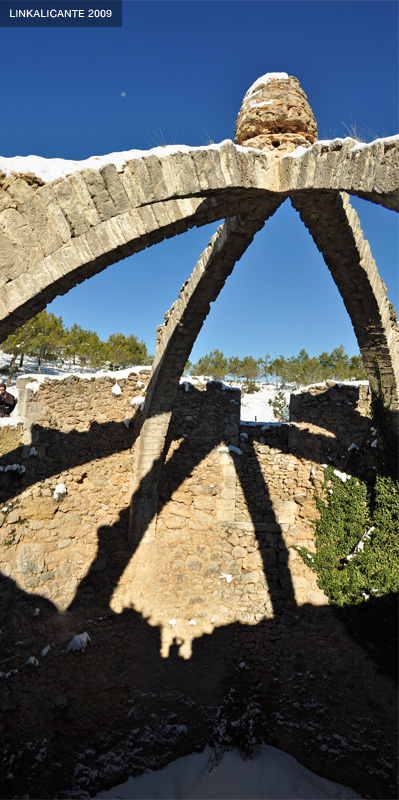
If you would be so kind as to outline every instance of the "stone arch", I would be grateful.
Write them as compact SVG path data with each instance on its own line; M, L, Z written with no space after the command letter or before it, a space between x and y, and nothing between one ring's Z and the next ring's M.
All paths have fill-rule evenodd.
M177 387L193 345L209 311L210 302L215 300L236 263L252 241L254 235L277 209L283 200L277 193L266 205L254 207L249 215L229 219L212 238L174 304L167 314L165 323L157 329L157 346L151 379L143 411L141 432L136 452L132 488L132 536L139 542L144 534L150 537L155 533L157 490L164 446ZM399 328L383 282L380 277L368 243L363 237L357 214L350 204L346 192L316 193L297 192L291 196L292 205L300 214L331 272L352 321L372 390L376 394L383 388L386 403L394 413L394 428L398 405L399 367Z
M388 299L385 285L379 275L368 241L364 239L358 216L350 204L347 193L340 192L333 195L324 194L312 195L301 193L292 196L291 201L312 236L328 267L336 284L352 322L372 391L377 395L382 389L385 405L398 412L399 405L399 330L396 314Z
M346 191L390 208L397 208L399 140L383 140L361 147L350 139L326 143L318 142L297 157L291 154L281 159L225 141L219 146L179 150L163 156L159 152L129 159L120 170L111 162L98 170L85 168L43 186L40 178L33 176L6 178L0 193L0 300L1 342L20 325L47 305L51 300L120 259L196 225L201 225L245 212L249 202L260 202L276 192L283 198L298 192L317 193Z
M178 298L166 316L166 323L157 329L157 341L155 358L143 410L141 430L135 453L135 462L131 495L132 535L138 543L146 531L148 536L154 535L158 480L162 462L162 456L174 400L180 379L194 343L210 309L210 303L216 299L237 262L253 240L255 233L263 227L265 220L273 215L283 200L276 194L266 204L252 209L251 213L227 219L214 235L198 261L189 279L182 288Z
M397 210L399 139L388 138L363 146L351 139L318 142L280 158L227 141L217 146L177 149L171 153L128 157L121 168L110 162L99 169L80 169L45 186L39 178L15 176L4 180L0 198L0 256L3 266L0 281L0 319L2 323L0 341L54 298L118 260L190 228L228 217L228 221L212 240L188 282L189 287L172 312L173 321L168 331L160 331L150 390L144 412L142 433L136 455L136 468L133 489L152 501L142 506L153 508L154 493L173 397L186 360L211 303L256 231L289 195L329 266L352 320L373 389L382 390L393 408L398 409L399 371L397 349L399 338L396 320L356 216L347 199L346 192ZM146 527L138 512L136 526L140 536ZM193 298L200 297L197 314L192 312Z

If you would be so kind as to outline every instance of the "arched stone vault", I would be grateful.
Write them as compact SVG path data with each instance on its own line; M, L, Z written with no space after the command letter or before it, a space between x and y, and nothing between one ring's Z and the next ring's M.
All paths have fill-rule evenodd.
M348 201L348 193L398 211L399 168L399 140L392 137L363 146L351 139L318 142L282 157L225 142L220 145L147 155L127 159L122 168L110 163L98 169L81 169L46 185L33 175L4 177L0 194L0 341L60 294L125 257L193 227L228 218L207 247L173 307L166 325L158 329L157 352L143 416L132 488L135 505L134 534L140 538L154 516L157 481L174 395L191 348L213 301L236 263L266 220L286 198L290 197L331 271L352 321L372 388L376 392L381 391L393 410L398 408L399 363L397 321L357 218Z
M129 160L119 172L112 162L98 170L84 169L40 187L40 179L9 178L4 181L0 197L0 341L4 340L14 329L46 306L55 297L128 255L190 228L246 212L247 202L263 200L275 192L283 198L298 192L317 193L345 191L392 209L398 209L399 141L383 140L361 147L352 139L315 144L300 156L291 155L278 159L268 154L235 145L231 142L164 155L150 155Z

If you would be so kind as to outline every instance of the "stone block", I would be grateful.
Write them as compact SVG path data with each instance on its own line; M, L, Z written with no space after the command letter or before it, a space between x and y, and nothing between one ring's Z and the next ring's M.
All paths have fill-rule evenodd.
M28 499L24 501L24 515L27 519L40 521L43 520L49 520L53 519L57 507L56 503L52 497L40 497L30 500Z
M191 489L192 494L197 495L209 495L213 496L218 494L218 490L214 484L205 483L192 486Z
M25 264L14 243L0 231L0 250L1 272L1 281L3 286L8 280L13 279L23 272L25 268Z
M191 571L201 571L203 567L203 562L198 559L192 558L188 558L186 564L187 568Z
M141 204L142 200L141 201L140 187L138 186L128 165L126 165L122 174L121 175L122 184L128 198L130 207L132 209L137 208Z
M152 199L148 202L154 202L166 200L170 196L164 180L162 168L162 163L164 160L161 156L161 159L154 155L149 155L145 157L144 162L151 184L152 190Z
M203 511L212 511L215 507L215 498L211 496L201 495L203 496L198 496L194 497L193 506L195 509Z
M175 197L183 197L187 195L197 193L200 188L195 168L191 159L190 155L186 154L175 153L160 159L159 162L162 173L162 180L165 187L165 193L163 197L157 197L157 199L167 199Z
M237 158L241 176L241 187L247 189L256 187L256 174L255 163L251 156L252 154L247 153L240 150L237 154Z
M0 212L8 208L12 208L16 209L17 205L16 201L9 195L7 191L0 189Z
M37 294L41 286L38 284L33 275L28 273L20 276L6 284L2 289L2 303L4 303L3 307L5 310L4 316L14 309L17 309Z
M229 187L232 186L241 187L241 178L235 145L230 141L224 143L219 149L220 165L226 183Z
M71 229L60 206L59 205L52 187L45 185L37 190L38 195L42 198L47 207L49 216L51 217L61 239L65 243L71 238Z
M172 502L178 502L182 503L186 505L191 505L192 501L192 497L191 492L188 491L188 488L183 485L180 489L174 492L173 493L171 498Z
M244 558L247 554L247 550L237 544L237 545L233 547L233 549L232 554L234 558ZM229 541L236 542L238 543L240 541L238 536L234 537L229 537Z
M188 507L182 503L173 503L172 508L172 513L176 516L183 517L187 519L191 518L191 512L189 508L190 507Z
M18 255L24 263L26 268L33 267L43 258L44 252L29 225L19 212L10 208L0 213L0 229L16 249Z
M308 602L315 606L328 605L328 599L321 590L317 589L312 589L307 592L306 597L307 602Z
M155 196L150 174L147 168L146 159L137 158L127 161L127 162L124 172L130 173L132 180L130 186L135 200L134 205L139 206L143 204L148 204L163 198L159 198Z
M112 199L106 188L102 175L98 170L86 169L80 173L88 189L93 202L100 216L100 220L105 221L115 216L118 212Z
M88 185L84 178L84 172L77 172L69 176L68 178L82 208L86 217L92 227L98 224L103 220L94 202Z
M167 528L173 530L183 528L185 528L186 524L186 518L181 515L177 515L168 511L168 512L162 515L162 520Z
M100 169L100 173L104 181L105 186L112 199L118 213L124 212L130 210L130 202L124 187L121 175L118 172L114 164L108 164Z
M48 209L42 198L37 192L32 190L23 180L15 180L9 188L9 191L17 202L19 211L26 219L36 238L40 243L41 247L46 254L50 253L62 244L63 240L48 213Z
M145 232L149 234L158 229L158 224L155 216L152 210L151 206L146 206L137 208L137 215L142 221ZM162 234L160 238L162 239Z
M226 185L226 178L222 171L219 153L216 149L207 149L192 151L191 155L195 168L199 184L199 190L207 192L213 189L223 189Z
M113 225L113 220L109 220L85 232L85 240L93 254L96 258L103 257L104 259L104 266L108 266L111 261L108 260L111 252L118 249L120 242L119 235ZM119 240L116 238L118 235Z
M131 211L120 214L115 218L114 222L120 229L126 243L135 242L139 240L145 233L145 229L140 218L135 210L131 210ZM138 249L135 244L135 250Z
M166 228L171 225L175 222L174 218L169 215L169 204L164 202L160 202L151 204L151 209L157 221L158 225L162 228ZM174 235L173 229L168 235Z
M20 573L27 575L37 574L43 571L45 554L43 545L38 543L30 543L28 544L19 544L17 552L17 568Z
M257 570L263 570L263 560L260 551L256 551L244 556L242 563L243 570L250 572Z
M94 256L87 242L87 237L80 237L71 239L68 243L63 246L62 251L63 254L70 267L70 271L74 270L87 264L94 261Z
M240 574L239 579L241 584L256 584L265 578L261 572L256 570L257 571L243 572Z
M85 213L83 208L70 181L66 178L59 183L53 185L53 189L59 204L70 227L73 236L78 236L88 230L91 224Z

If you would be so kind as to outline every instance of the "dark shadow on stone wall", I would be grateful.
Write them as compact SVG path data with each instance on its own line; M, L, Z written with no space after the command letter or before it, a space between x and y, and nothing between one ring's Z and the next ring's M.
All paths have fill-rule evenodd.
M147 768L159 767L208 743L220 745L221 716L235 723L236 743L245 750L250 744L251 714L258 738L292 754L309 769L356 789L363 797L396 798L394 760L395 740L395 693L393 683L379 672L353 640L331 607L296 606L282 536L280 568L274 574L266 556L263 563L272 596L274 617L249 626L238 622L222 626L194 641L192 658L185 660L178 655L176 642L166 660L160 657L160 632L131 607L116 615L108 606L115 587L137 545L128 541L128 517L126 508L115 525L99 527L97 554L68 611L61 613L46 599L23 592L10 578L3 577L0 592L3 608L2 708L5 715L2 731L1 798L20 797L27 794L32 798L78 796L112 785ZM167 462L167 476L159 501L161 507L189 473L218 442L216 437L195 452L185 439ZM92 429L92 445L83 447L84 439L66 434L54 444L54 463L49 463L46 474L59 474L64 463L71 467L65 447L57 457L57 450L64 441L83 442L79 459L92 458L96 448L96 429ZM86 650L67 651L73 636L87 632L90 637ZM265 499L269 494L254 453L248 455ZM298 435L296 454L308 451L310 437ZM243 485L253 520L259 513L250 491ZM374 608L384 614L385 599L377 599ZM351 609L354 629L359 619L360 609ZM122 441L108 441L112 453ZM266 502L268 522L274 510ZM96 425L107 435L114 429Z
M88 432L72 430L67 433L37 425L32 427L32 444L40 448L39 458L22 458L22 447L14 449L0 457L0 466L17 463L25 466L26 472L20 475L16 472L0 472L0 503L9 500L31 485L75 466L83 465L95 459L105 458L114 453L130 451L138 434L140 426L140 415L127 430L121 422L92 423ZM339 469L348 469L352 474L364 479L375 464L375 451L370 448L374 437L370 432L372 421L358 412L355 407L357 392L353 386L353 400L346 400L341 397L339 388L333 387L322 394L326 410L322 423L334 438L320 432L314 433L287 425L287 446L295 456L321 462L325 461ZM293 417L296 421L317 423L317 404L319 395L297 409ZM221 442L220 433L213 437L213 447ZM328 413L333 406L337 406L337 414ZM202 394L192 386L190 392ZM356 446L348 453L348 449L352 443ZM182 445L187 449L191 446L188 442ZM202 458L209 451L204 448ZM165 450L170 442L169 433ZM348 430L354 434L348 437ZM345 393L348 388L345 384Z
M93 584L93 594L86 593L85 603L59 615L50 602L24 594L10 579L4 579L5 592L15 613L6 615L4 653L9 656L8 671L1 682L2 707L7 723L2 735L1 797L64 797L69 789L80 797L152 767L160 767L173 759L213 743L220 747L220 726L224 720L236 722L236 744L245 749L250 743L251 714L257 735L267 743L287 751L311 770L356 789L363 797L396 798L392 765L395 745L393 685L379 674L347 634L330 607L315 608L309 605L291 609L276 606L276 617L253 626L234 623L195 640L191 660L184 661L173 646L168 659L160 658L160 633L132 608L115 615L107 605L108 587ZM66 652L73 635L87 631L91 639L85 651ZM32 655L38 659L38 667L25 663ZM108 529L98 531L101 541L112 532ZM39 655L50 644L47 655Z

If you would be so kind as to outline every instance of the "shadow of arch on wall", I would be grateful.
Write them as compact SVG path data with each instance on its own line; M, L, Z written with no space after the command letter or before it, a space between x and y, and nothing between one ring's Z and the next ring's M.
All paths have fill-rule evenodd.
M270 593L274 616L260 620L255 626L237 620L194 638L192 658L182 658L177 639L171 639L168 657L161 657L162 626L149 624L147 616L131 605L116 613L111 606L111 598L122 572L139 544L127 540L128 509L122 509L115 524L98 527L98 550L87 574L80 582L75 598L63 615L45 596L25 593L12 579L0 575L1 588L7 614L6 643L21 639L21 626L27 637L28 654L39 652L45 642L53 642L45 664L30 677L27 665L18 682L2 683L6 693L6 709L10 710L10 696L19 698L8 718L5 754L15 759L18 769L4 771L7 796L22 795L29 781L32 796L53 795L53 789L70 789L87 744L100 768L104 750L117 751L124 739L131 753L129 770L138 768L135 755L149 731L157 733L156 719L164 719L165 706L172 704L174 717L184 722L197 745L205 746L211 740L216 707L223 702L234 680L233 670L226 661L225 652L235 653L235 663L246 662L246 672L240 672L240 684L245 705L258 696L262 711L262 735L267 742L303 758L307 768L320 769L320 762L330 779L344 779L360 791L375 791L375 796L396 797L391 785L395 771L386 769L387 752L393 752L392 719L392 688L374 669L354 642L344 634L342 621L330 607L296 604L281 527L275 519L274 537L281 556L276 576L260 530L255 530L262 553L263 569ZM204 439L199 450L194 450L187 439L182 440L165 467L173 484L168 486L168 498L190 471L208 454L210 443ZM91 440L89 460L96 454L99 438L113 432L111 425L97 426L91 432L71 434L83 447L68 445L69 435L58 434L57 461L48 466L57 473L71 463L67 455L72 452L82 459L85 439ZM38 709L29 730L31 739L43 728L49 741L43 769L29 771L36 759L21 744L21 723L27 710ZM317 439L323 450L332 439L297 429L296 453L304 458L313 458ZM59 661L75 632L87 629L96 633L82 663L81 654L71 653L68 661ZM328 699L328 714L316 720L316 727L309 728L309 703L322 705ZM247 455L259 486L269 493L253 447ZM313 762L311 753L319 753L320 737L335 744L331 754ZM360 750L364 721L372 713L373 723L368 733L371 751ZM245 649L249 639L259 641L264 667L260 673L254 653ZM386 612L387 597L373 601L373 620ZM354 716L361 726L349 730L358 758L353 759L353 747L348 748L348 726ZM145 723L141 732L130 709L139 707ZM250 516L254 521L256 508L249 493L247 499ZM351 610L356 628L363 613L356 607ZM342 468L339 444L333 463ZM303 757L303 737L313 745ZM352 405L349 410L355 426L359 415ZM161 756L167 764L169 751L165 744ZM278 723L282 712L288 724L281 728ZM291 698L295 705L289 699L292 688L300 690ZM101 725L94 725L101 708ZM330 637L329 647L325 647L326 631ZM332 434L339 432L329 420ZM346 705L341 704L344 684ZM298 736L292 735L292 727L298 728ZM163 740L156 736L157 750ZM337 747L340 755L337 775Z
M3 285L0 289L1 342L16 327L45 307L48 302L116 261L193 227L226 218L209 243L157 333L156 354L142 418L142 429L136 448L131 495L136 497L132 536L140 541L149 515L154 518L159 471L174 397L187 359L210 308L235 265L264 224L288 196L307 227L330 270L351 319L373 393L397 416L399 376L399 335L396 317L347 193L396 209L399 179L396 165L399 143L391 138L360 146L352 139L316 143L300 156L279 159L262 152L240 147L228 141L218 145L173 152L164 156L151 154L129 160L119 171L112 162L98 170L84 169L41 187L20 177L9 181L2 195L0 218L0 253Z

